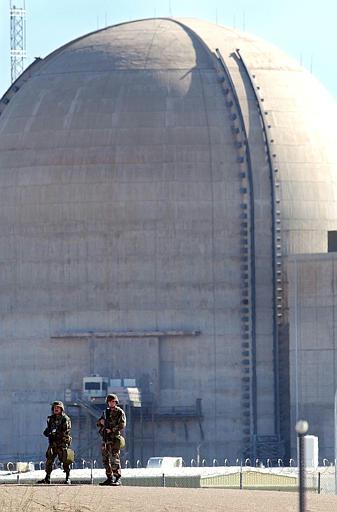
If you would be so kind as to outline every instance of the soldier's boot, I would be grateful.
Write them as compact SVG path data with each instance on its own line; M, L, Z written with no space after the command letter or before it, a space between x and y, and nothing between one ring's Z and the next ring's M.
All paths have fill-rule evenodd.
M37 484L50 484L50 475L46 475L45 478L41 479L42 480L37 481Z
M112 485L116 486L120 486L121 484L121 475L118 474L113 476L115 477L114 480L114 481Z
M103 482L99 483L99 485L104 486L109 486L114 485L113 483L112 476L108 476L106 480Z

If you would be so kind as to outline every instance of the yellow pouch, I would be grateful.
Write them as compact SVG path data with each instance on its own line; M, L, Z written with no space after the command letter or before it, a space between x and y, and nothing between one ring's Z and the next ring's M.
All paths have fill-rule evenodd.
M63 452L62 462L66 464L71 464L74 462L75 458L75 451L70 448L65 448L64 447Z
M119 445L119 449L123 449L125 446L125 438L121 435L120 434L116 436L117 441L118 439Z

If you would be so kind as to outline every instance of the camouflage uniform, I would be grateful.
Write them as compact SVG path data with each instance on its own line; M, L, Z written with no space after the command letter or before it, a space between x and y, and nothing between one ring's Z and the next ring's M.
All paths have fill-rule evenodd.
M65 450L70 446L72 439L70 435L71 431L71 421L64 411L64 407L62 402L54 402L52 405L52 415L48 416L47 421L47 426L43 433L49 439L49 445L46 454L46 462L45 467L46 475L45 479L40 481L39 483L50 483L50 475L53 469L53 464L57 456L59 461L63 463L63 469L66 474L66 482L69 482L70 464L63 462ZM62 413L58 415L53 413L53 409L55 405L57 405L62 408Z
M121 431L126 427L126 417L124 411L116 405L113 409L107 408L101 417L97 422L97 425L100 429L100 433L102 437L102 449L101 447L103 465L105 469L107 478L107 482L111 481L113 475L115 478L115 483L121 478L120 452L120 437ZM102 418L104 421L104 428L100 422ZM106 432L107 429L112 431L110 433Z

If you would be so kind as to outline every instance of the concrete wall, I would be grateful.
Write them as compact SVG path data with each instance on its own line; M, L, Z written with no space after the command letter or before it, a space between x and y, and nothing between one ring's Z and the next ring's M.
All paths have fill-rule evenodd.
M293 256L288 259L290 336L290 364L291 398L292 452L296 457L296 442L294 429L297 419L306 419L310 426L310 434L318 436L319 442L319 457L334 460L334 398L337 382L336 346L337 280L337 253Z
M275 356L272 343L271 268L271 183L265 164L261 125L252 93L231 55L239 45L263 85L273 125L283 197L284 235L282 253L325 250L326 230L335 226L337 208L334 193L327 197L325 192L336 183L336 159L330 143L331 131L323 120L336 107L311 78L281 53L251 36L203 22L187 21L183 25L171 20L148 20L109 28L79 39L49 55L3 109L0 119L0 347L0 421L3 426L0 448L2 456L43 456L43 440L39 436L51 399L62 398L66 388L79 389L81 378L93 372L114 377L122 363L126 371L148 376L152 383L161 367L165 376L155 395L159 405L191 405L202 397L204 440L195 422L187 439L183 424L156 426L156 450L191 458L202 441L203 456L235 458L242 455L244 419L242 408L241 237L241 171L228 108L215 68L213 52L219 47L232 73L243 111L254 163L256 226L256 285L258 422L259 434L275 434ZM118 340L95 341L53 340L56 331L201 330L200 337L162 338L160 349L157 342ZM305 84L306 100L297 99L298 84ZM320 96L319 122L314 99ZM289 125L297 144L289 142ZM21 426L14 427L17 414L22 418Z
M28 451L27 435L39 436L41 419L48 411L48 401L64 394L64 388L80 389L81 377L93 372L113 377L124 371L131 377L146 374L154 385L158 405L194 405L196 398L202 397L205 417L206 449L214 457L218 448L223 454L229 433L232 454L239 453L241 440L240 421L240 319L237 313L240 307L239 272L239 207L234 193L239 187L238 167L221 89L209 58L202 46L174 24L166 22L156 44L150 45L159 23L150 22L143 27L131 24L116 30L116 38L106 31L90 36L51 57L40 72L29 81L4 112L1 123L2 213L2 266L2 395L8 398L2 413L4 418L17 403L17 390L33 391L45 407L38 410L20 406L27 434L15 435L7 426L1 449L2 453L34 454L36 445ZM52 340L53 333L77 330L144 331L157 329L200 330L203 334L197 338L162 339L160 364L167 373L167 382L158 387L158 342L151 346L142 341L97 341L92 353L88 341ZM192 457L201 439L197 423L186 442L181 421L177 427L185 455ZM158 428L156 445L174 451L176 435L168 427ZM151 46L152 55L148 65L142 60ZM73 71L64 75L65 66Z

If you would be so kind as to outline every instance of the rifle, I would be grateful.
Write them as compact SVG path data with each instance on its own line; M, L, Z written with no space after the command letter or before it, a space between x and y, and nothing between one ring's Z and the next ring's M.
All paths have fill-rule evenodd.
M107 437L109 436L113 437L111 436L118 434L119 432L118 427L113 427L112 429L110 424L109 426L109 421L111 418L111 408L107 407L98 421L99 423L97 423L99 428L98 433L102 436L103 440L105 443L112 440ZM104 420L104 424L103 426L100 422L100 420ZM107 430L111 430L108 433Z
M51 429L48 425L44 431L43 430L43 435L48 438L50 444L51 443L52 443L55 438L57 433L57 429L55 428Z
M108 425L108 421L110 418L111 411L110 408L106 408L106 409L103 413L101 418L99 418L104 420L104 425L101 425L100 423L99 430L99 435L101 435L104 442L105 443L108 441L107 436L109 435L107 432Z
M123 449L125 446L125 439L120 434L118 426L116 426L111 429L108 422L111 418L111 409L107 408L103 413L100 419L97 424L99 428L99 433L102 437L103 443L111 442L112 438L119 443L119 449ZM104 425L101 424L100 421L102 418L104 421ZM108 434L107 429L111 430Z

